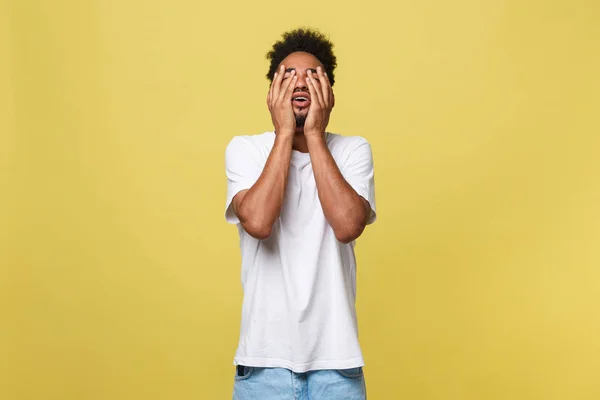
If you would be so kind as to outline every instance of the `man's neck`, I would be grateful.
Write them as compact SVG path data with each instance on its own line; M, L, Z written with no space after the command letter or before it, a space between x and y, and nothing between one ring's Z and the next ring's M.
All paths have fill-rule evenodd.
M293 143L293 150L295 150L303 153L307 153L308 151L308 146L306 140L306 138L303 132L296 132Z

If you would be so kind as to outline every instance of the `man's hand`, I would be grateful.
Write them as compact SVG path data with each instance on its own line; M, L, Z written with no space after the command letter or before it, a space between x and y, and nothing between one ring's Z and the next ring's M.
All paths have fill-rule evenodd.
M313 74L310 70L307 73L307 84L311 97L311 101L305 123L304 130L305 136L308 138L315 136L320 137L324 134L329 121L330 115L335 103L333 91L327 76L319 65L317 69L317 75Z
M294 135L296 126L295 117L292 106L292 96L297 78L294 70L286 74L284 65L281 65L279 72L275 72L271 86L267 96L267 102L276 134L282 134Z

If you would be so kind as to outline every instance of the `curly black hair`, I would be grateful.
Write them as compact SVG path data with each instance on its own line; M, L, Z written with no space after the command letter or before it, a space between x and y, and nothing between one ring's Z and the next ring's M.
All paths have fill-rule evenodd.
M315 57L322 63L330 81L332 87L334 83L334 70L337 65L337 61L333 51L334 46L327 36L316 30L308 28L299 28L294 30L284 33L281 40L276 42L266 56L270 63L270 67L266 76L271 82L278 65L290 54L296 52L305 52L311 54Z

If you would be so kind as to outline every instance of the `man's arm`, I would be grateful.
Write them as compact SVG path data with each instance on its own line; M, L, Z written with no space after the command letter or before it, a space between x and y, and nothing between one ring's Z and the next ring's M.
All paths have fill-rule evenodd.
M335 104L334 94L328 78L321 67L317 67L317 74L308 71L307 83L311 96L311 102L304 128L319 197L325 217L334 231L336 237L340 242L348 243L359 237L362 233L371 216L371 205L366 199L358 194L342 174L328 148L325 137L325 130L328 123L330 114ZM373 173L369 147L368 159L359 153L359 159L354 162L359 167L361 179Z
M308 136L307 141L320 202L326 219L334 231L336 237L340 242L348 243L358 238L363 232L371 214L371 207L368 201L359 195L343 177L336 163L327 146L326 141L323 136Z
M233 210L245 230L252 236L258 239L263 240L270 237L273 225L279 217L283 203L289 170L295 127L295 118L291 103L296 80L295 71L285 74L285 65L281 65L278 72L275 72L273 81L267 96L267 103L275 129L276 134L275 141L262 172L257 180L250 189L243 190L236 194L232 201Z
M289 171L293 140L293 135L278 135L262 172L256 183L250 189L241 191L232 199L233 210L245 230L252 236L258 239L263 240L270 237L273 225L280 215Z

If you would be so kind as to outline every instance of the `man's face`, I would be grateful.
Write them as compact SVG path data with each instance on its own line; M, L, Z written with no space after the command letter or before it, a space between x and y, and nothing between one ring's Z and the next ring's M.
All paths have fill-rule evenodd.
M303 132L304 123L307 115L311 100L309 90L306 81L309 69L314 73L313 78L318 80L317 67L323 68L323 66L316 57L308 53L302 52L296 52L289 55L280 63L286 66L286 72L283 79L289 79L289 71L296 70L297 79L292 97L293 110L296 118L296 132L299 133Z

